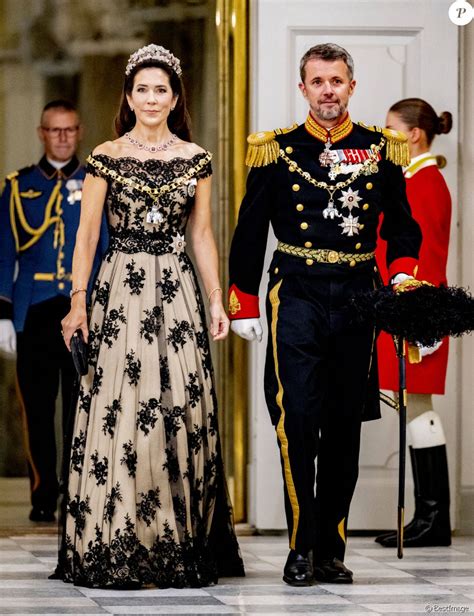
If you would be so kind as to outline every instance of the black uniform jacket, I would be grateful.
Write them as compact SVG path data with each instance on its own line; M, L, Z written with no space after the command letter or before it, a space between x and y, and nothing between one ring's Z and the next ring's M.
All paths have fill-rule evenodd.
M319 157L325 149L325 129L319 128L319 138L308 132L307 123L281 134L257 133L254 137L269 135L267 144L258 148L274 146L274 153L260 166L251 168L231 247L230 266L229 315L231 319L254 318L259 317L258 296L270 222L278 240L292 246L335 251L356 256L342 263L327 263L276 252L270 268L278 267L280 275L295 274L325 276L349 275L367 267L374 268L374 260L359 261L358 256L374 252L380 212L384 214L380 235L387 241L387 262L390 276L403 272L411 275L415 273L421 238L419 226L412 217L406 195L402 167L390 161L390 132L371 129L352 123L347 115L343 127L329 148L342 164L322 166ZM325 182L329 187L340 186L335 189L316 186L315 182ZM337 173L329 178L329 171ZM366 160L372 152L371 162Z

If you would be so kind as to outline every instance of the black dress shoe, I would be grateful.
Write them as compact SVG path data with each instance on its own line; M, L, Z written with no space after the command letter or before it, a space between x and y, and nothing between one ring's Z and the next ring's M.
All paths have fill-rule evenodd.
M319 562L314 564L314 577L316 581L327 583L332 583L351 584L353 581L353 572L345 567L344 563L337 558L333 558Z
M56 518L55 517L54 511L46 510L41 509L36 507L33 507L29 515L29 520L36 522L55 522Z
M299 554L293 550L291 550L288 556L284 569L283 580L288 584L294 586L309 586L314 583L311 553L307 555Z

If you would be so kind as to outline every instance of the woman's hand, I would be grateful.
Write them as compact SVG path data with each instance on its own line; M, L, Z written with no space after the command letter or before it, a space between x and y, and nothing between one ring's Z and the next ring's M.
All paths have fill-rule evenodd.
M71 338L76 330L81 329L85 341L87 344L88 338L87 313L85 300L81 302L72 303L70 312L67 314L61 322L63 339L69 351L71 350L70 345Z
M210 305L210 313L211 319L210 328L210 332L214 341L222 340L226 338L229 332L229 327L230 323L223 305L221 297L221 292L214 293L219 297L212 297Z

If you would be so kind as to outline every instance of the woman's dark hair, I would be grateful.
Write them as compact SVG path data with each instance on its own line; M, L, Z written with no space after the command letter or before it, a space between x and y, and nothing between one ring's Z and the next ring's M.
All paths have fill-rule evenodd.
M114 121L114 125L116 133L119 137L132 129L136 122L135 114L130 109L126 96L131 94L133 87L135 75L141 70L147 68L161 68L168 76L170 81L170 85L174 95L178 97L175 108L170 114L168 118L168 125L171 132L176 134L180 138L186 141L191 141L191 120L186 105L186 100L185 89L182 80L171 67L164 63L156 60L147 60L133 68L129 75L125 76L122 94L118 111Z
M422 99L416 98L408 98L399 101L392 106L389 111L398 114L404 123L411 129L416 127L424 130L427 137L428 145L431 145L435 135L449 133L452 127L452 113L445 111L438 116L430 104Z

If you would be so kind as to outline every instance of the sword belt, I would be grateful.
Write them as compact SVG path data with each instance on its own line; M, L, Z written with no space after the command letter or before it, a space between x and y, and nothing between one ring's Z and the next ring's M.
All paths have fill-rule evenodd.
M319 263L340 264L349 264L350 267L354 267L358 263L369 261L374 258L375 252L363 253L346 253L329 249L316 249L294 246L278 241L277 250L283 253L302 258L308 259Z

